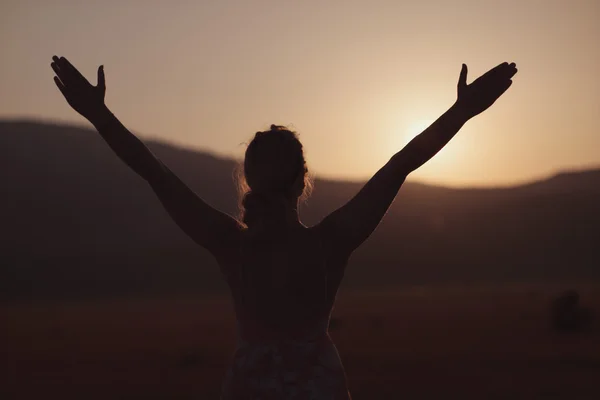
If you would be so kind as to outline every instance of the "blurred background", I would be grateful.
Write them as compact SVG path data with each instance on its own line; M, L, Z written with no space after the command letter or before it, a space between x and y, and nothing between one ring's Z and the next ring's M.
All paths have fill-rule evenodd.
M235 345L232 308L224 280L211 256L179 231L146 184L119 160L86 121L68 106L52 80L51 56L65 56L95 85L98 65L105 65L108 107L193 189L216 208L237 215L237 200L232 174L253 134L275 122L298 131L316 182L314 194L301 209L302 220L310 226L350 199L387 160L453 104L461 63L469 65L468 83L502 61L515 62L519 70L512 87L492 108L469 122L434 159L410 176L380 227L352 258L334 310L331 331L347 369L351 392L355 399L404 398L597 398L600 392L594 383L600 372L600 336L593 323L594 310L600 309L600 119L600 2L594 0L458 1L145 1L2 1L0 5L0 182L0 317L7 323L1 331L0 395L8 399L36 398L42 393L71 398L218 398L220 382Z

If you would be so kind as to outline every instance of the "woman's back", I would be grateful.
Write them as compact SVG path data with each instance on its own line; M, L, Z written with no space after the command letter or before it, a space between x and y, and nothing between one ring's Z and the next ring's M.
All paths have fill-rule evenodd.
M226 261L222 263L234 300L238 332L237 348L232 365L226 377L223 393L224 398L241 398L242 394L251 397L272 393L275 398L304 398L349 399L344 371L336 349L327 332L330 314L341 278L332 273L328 262L332 262L324 245L318 228L306 228L300 225L295 228L281 230L274 234L255 234L249 230L245 231L238 253L232 252Z
M328 263L332 262L329 258L318 230L314 228L307 228L300 226L267 234L254 234L248 229L240 244L237 260L233 259L223 268L228 271L227 278L234 300L238 320L243 328L247 325L260 328L275 335L290 337L303 337L303 332L309 334L323 327L328 321L339 283L337 276L331 276Z

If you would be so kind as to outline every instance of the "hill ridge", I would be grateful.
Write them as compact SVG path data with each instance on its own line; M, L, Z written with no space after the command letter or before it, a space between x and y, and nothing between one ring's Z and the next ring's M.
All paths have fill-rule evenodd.
M4 184L0 199L0 300L97 297L118 295L221 292L227 290L213 259L182 233L165 212L147 184L118 159L98 135L86 134L92 129L48 123L0 121L0 178ZM600 169L576 173L559 171L554 177L509 189L459 189L407 182L377 230L353 256L342 287L355 288L382 288L402 285L483 282L539 282L567 280L598 280L600 276L600 256L595 238L600 237ZM237 197L232 175L237 161L146 139L149 147L189 185L212 205L233 215L237 215ZM317 179L313 196L301 208L301 217L306 224L312 225L351 198L364 182Z

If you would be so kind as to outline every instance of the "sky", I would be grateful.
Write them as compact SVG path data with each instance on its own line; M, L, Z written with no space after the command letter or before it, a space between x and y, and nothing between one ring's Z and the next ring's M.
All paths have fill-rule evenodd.
M157 139L183 146L241 159L245 145L256 131L267 129L271 123L288 125L297 131L304 145L309 169L319 178L366 180L406 143L451 106L456 98L456 86L462 62L469 66L468 82L503 61L515 62L519 70L509 91L488 110L467 123L447 147L408 179L447 186L507 186L542 178L563 170L600 167L600 0L456 0L452 1L346 0L251 1L125 0L84 1L2 0L0 7L0 118L32 118L92 126L68 106L55 86L50 65L52 55L65 56L95 85L97 66L104 64L107 88L106 103L116 116L141 139Z

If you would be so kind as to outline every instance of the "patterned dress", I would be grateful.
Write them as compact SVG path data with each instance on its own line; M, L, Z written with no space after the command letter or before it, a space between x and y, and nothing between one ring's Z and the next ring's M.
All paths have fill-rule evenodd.
M242 262L238 273L229 275L228 281L234 299L237 321L237 347L223 383L221 400L306 400L350 400L345 373L336 348L327 332L337 284L331 286L327 279L327 271L325 263L305 265L301 255L297 255L294 263L287 260L277 260L272 263L259 263L260 259L265 259L264 254L252 266L251 270ZM293 266L289 268L280 267L281 263ZM295 257L292 253L285 257Z

